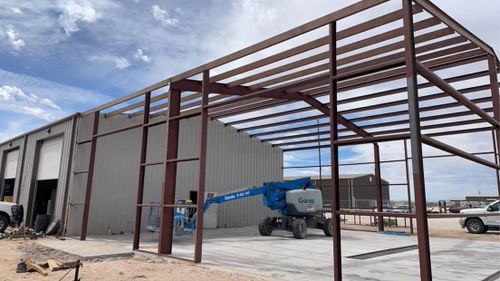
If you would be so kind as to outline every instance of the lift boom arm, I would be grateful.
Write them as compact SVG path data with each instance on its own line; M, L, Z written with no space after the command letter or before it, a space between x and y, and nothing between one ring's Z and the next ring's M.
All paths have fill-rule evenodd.
M297 180L282 182L268 182L259 187L255 187L231 192L206 199L203 208L203 213L205 213L213 203L219 204L242 199L259 195L263 195L263 204L272 210L278 210L281 215L286 215L286 192L290 190L305 189L314 189L310 178L297 179ZM195 226L196 222L195 220L196 216L194 215L190 225Z
M265 183L260 187L256 187L232 192L206 199L202 212L206 212L211 205L215 203L219 204L231 201L242 199L263 194L263 204L272 210L278 210L282 215L286 215L286 191L292 190L314 188L309 177L295 180L284 182L271 182Z

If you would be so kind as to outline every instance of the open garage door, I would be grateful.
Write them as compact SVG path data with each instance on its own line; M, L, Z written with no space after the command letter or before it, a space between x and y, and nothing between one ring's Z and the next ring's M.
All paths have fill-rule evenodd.
M0 201L13 202L14 186L16 178L17 168L19 153L19 149L8 151L5 157L5 165L4 174L3 178L2 191L0 195Z
M32 217L34 224L35 230L44 230L53 216L55 211L55 207L59 174L60 170L63 139L61 138L54 138L56 139L43 140L39 150L34 201Z

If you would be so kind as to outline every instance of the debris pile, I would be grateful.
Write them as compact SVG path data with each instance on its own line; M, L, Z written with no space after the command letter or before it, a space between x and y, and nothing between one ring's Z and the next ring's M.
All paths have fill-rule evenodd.
M82 266L80 260L68 261L64 262L51 259L47 260L46 262L38 263L35 262L30 259L22 259L17 265L16 273L20 273L31 272L35 272L35 271L44 276L47 276L49 273L49 271L56 271L66 269L78 268Z
M45 236L44 232L40 231L41 232L37 232L32 228L26 228L22 222L18 227L9 227L2 233L0 233L0 239L10 239L21 238L35 240L33 239L38 239L39 237L43 237Z

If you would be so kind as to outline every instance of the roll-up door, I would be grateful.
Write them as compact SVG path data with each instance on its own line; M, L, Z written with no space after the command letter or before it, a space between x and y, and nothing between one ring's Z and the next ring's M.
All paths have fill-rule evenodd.
M19 150L17 149L7 153L5 163L4 175L4 179L12 179L16 178L17 164L18 162Z
M59 175L60 166L63 140L62 138L55 138L57 139L44 140L40 148L38 165L37 180L41 180L58 179Z

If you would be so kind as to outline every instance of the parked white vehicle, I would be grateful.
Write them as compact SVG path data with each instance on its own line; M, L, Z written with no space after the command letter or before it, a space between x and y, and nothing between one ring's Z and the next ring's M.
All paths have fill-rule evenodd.
M477 214L477 216L460 218L459 223L462 227L467 229L470 233L478 234L483 233L489 230L500 230L500 203L498 200L482 208L478 208L464 209L459 212L462 214ZM481 216L481 214L497 214L497 216Z
M12 223L13 219L12 206L15 206L16 204L8 202L0 201L0 233L3 233L6 228Z

